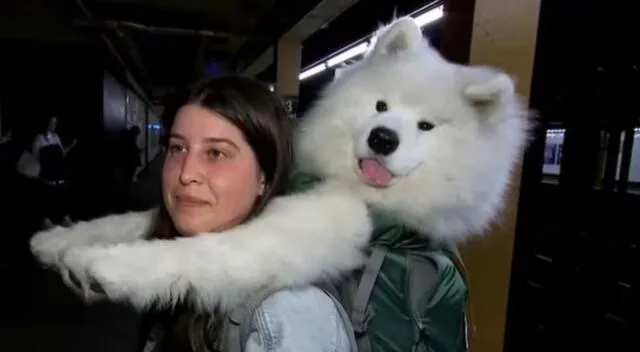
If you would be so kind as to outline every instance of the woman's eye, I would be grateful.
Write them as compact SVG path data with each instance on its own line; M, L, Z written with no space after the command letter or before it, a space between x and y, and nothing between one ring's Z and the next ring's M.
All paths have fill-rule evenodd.
M180 145L174 144L168 146L168 151L171 155L172 154L178 153L183 151L185 149Z
M211 149L208 151L208 155L209 155L211 159L216 160L220 159L225 157L225 153L222 151L218 149Z

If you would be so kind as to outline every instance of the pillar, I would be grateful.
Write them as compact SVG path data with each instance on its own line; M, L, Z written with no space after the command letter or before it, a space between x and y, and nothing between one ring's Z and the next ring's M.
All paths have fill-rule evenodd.
M444 56L456 62L477 65L491 65L501 68L517 78L517 92L528 102L532 77L537 30L540 0L446 0L445 5L445 13L442 36L442 49ZM520 182L521 167L519 163L513 178L506 205L506 210L488 233L468 243L461 248L463 258L469 270L470 284L470 296L476 329L473 344L473 352L500 352L504 350L505 329L507 310Z
M275 54L276 70L276 79L275 92L283 99L284 105L291 116L295 118L298 105L299 87L299 80L298 76L300 71L302 49L301 40L285 36L280 38L276 46Z
M6 128L4 127L2 119L2 100L0 100L0 138L1 140L3 136L4 138L4 132Z

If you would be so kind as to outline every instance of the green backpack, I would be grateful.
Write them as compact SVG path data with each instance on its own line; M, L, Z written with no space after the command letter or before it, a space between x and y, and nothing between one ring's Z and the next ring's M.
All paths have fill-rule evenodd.
M457 252L445 246L436 246L400 225L391 217L378 212L374 217L375 225L369 256L364 269L355 272L329 292L338 298L347 314L354 333L358 352L463 352L469 350L469 324L467 308L467 285Z
M462 263L454 247L437 245L403 226L393 216L372 208L374 224L369 258L364 268L353 273L340 282L318 284L335 303L347 327L352 329L352 352L465 352L469 350L471 328L467 306L468 300L468 287ZM242 352L249 334L248 327L255 308L273 292L265 291L257 294L232 312L227 336L226 351ZM301 192L322 181L314 176L297 174L292 192Z

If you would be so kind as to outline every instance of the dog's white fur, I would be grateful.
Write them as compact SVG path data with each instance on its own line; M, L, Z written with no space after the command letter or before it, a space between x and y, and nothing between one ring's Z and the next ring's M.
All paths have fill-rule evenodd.
M69 271L83 284L81 292L87 299L95 297L89 286L90 281L97 281L109 299L127 301L142 309L153 303L172 304L185 300L202 309L209 310L216 306L228 308L238 303L250 293L266 286L305 285L321 279L332 278L361 266L372 227L367 205L374 205L393 213L406 224L436 239L458 241L484 231L500 210L513 166L526 143L528 122L509 76L495 69L455 65L444 60L429 44L411 18L401 18L379 31L372 49L363 60L344 71L325 91L302 121L296 139L297 165L300 169L325 177L325 182L311 191L275 198L259 217L248 223L221 233L174 240L141 241L154 215L152 211L108 217L36 234L31 242L32 251L39 260L60 270L70 286ZM392 185L385 188L367 186L362 180L357 159L372 156L365 141L372 128L381 125L396 130L401 141L396 152L380 160L396 177ZM431 131L422 131L416 127L420 120L436 125ZM376 111L377 100L384 100L390 108L383 112Z

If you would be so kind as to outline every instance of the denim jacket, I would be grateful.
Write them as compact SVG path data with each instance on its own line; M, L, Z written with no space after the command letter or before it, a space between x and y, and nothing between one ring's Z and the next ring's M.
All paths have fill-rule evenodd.
M329 296L319 288L311 286L276 292L263 301L254 312L252 319L249 337L246 343L244 352L351 352L349 333L335 305ZM147 337L142 351L156 351L163 332L152 329L151 333Z
M272 295L263 302L255 312L252 321L252 332L247 343L245 352L291 352L295 351L314 352L351 352L347 330L332 300L321 290L315 287L307 287L299 289L281 291Z

